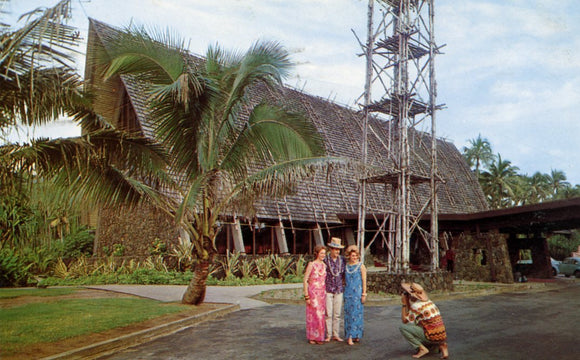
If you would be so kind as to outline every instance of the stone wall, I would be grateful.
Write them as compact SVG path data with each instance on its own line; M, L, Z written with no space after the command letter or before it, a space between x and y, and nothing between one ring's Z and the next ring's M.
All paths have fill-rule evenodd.
M454 274L455 278L470 281L513 283L513 276L507 243L507 235L501 234L497 232L489 232L480 234L464 233L453 239L453 245L455 253L455 259Z
M367 271L367 291L379 292L379 291L391 294L398 294L401 290L400 284L403 282L414 282L422 285L427 292L435 290L453 291L453 279L452 274L446 271L424 272L413 272L401 274L378 270L380 271Z
M169 249L178 242L179 233L171 217L165 213L149 206L142 206L132 209L123 208L107 209L100 209L99 218L95 240L94 256L106 256L116 251L117 256L146 257L152 254L152 250L163 243Z

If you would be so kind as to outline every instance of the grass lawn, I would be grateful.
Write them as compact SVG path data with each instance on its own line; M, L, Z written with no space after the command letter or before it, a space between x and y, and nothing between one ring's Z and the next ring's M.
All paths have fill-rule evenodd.
M74 296L82 293L83 289L59 288L50 288L46 289L0 289L0 341L1 357L13 355L31 344L56 342L64 339L101 332L112 329L170 314L186 311L192 307L186 305L162 303L154 300L132 297L98 297Z

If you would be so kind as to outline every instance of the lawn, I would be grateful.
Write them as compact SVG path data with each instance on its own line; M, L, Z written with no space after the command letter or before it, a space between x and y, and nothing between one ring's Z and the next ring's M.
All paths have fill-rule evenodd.
M98 333L163 316L191 310L190 306L178 304L168 304L153 300L134 297L112 295L102 291L103 297L99 297L99 292L90 292L86 290L73 288L50 288L46 289L0 289L0 341L1 357L10 356L17 354L33 344L44 343L52 343L89 334Z

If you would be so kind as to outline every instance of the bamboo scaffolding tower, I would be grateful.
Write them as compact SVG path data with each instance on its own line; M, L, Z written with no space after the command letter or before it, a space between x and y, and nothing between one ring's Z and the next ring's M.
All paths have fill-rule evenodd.
M360 186L357 243L361 248L366 248L365 240L367 216L373 216L378 229L371 243L380 235L389 254L388 265L389 270L406 274L410 269L410 244L412 236L416 236L417 241L423 240L430 253L430 270L439 269L439 249L437 188L439 181L437 162L436 113L442 106L436 104L435 56L441 52L435 43L434 28L434 0L368 0L367 38L365 42L359 41L366 60L366 77L362 108L363 117L362 158L365 165L368 157L369 116L377 116L389 123L389 138L385 156L392 158L392 168L384 169L384 174L371 176L361 175ZM369 202L366 198L366 187L374 183L385 184L386 189L390 188L393 204L391 209L384 209L381 217L376 216L376 210L369 210ZM414 163L420 158L413 153L418 147L430 153L429 172L416 173ZM421 201L415 193L416 186L430 186L428 199ZM421 228L419 220L428 214L430 219L428 229ZM430 133L430 143L425 143L425 137L417 135L420 131ZM371 129L370 136L375 134Z

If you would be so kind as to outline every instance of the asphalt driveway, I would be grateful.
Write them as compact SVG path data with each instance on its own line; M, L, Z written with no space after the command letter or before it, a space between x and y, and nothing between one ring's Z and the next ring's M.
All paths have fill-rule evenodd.
M370 306L365 308L365 334L360 344L353 346L335 342L323 345L308 345L305 336L305 312L303 306L291 305L273 305L237 311L217 320L210 321L105 358L112 359L201 359L205 360L244 359L411 359L412 350L403 340L398 330L400 310L399 306ZM451 359L512 359L516 360L555 359L577 359L578 334L577 325L580 320L580 282L573 285L543 292L520 292L438 302L447 326ZM424 359L437 359L438 354L428 354Z

